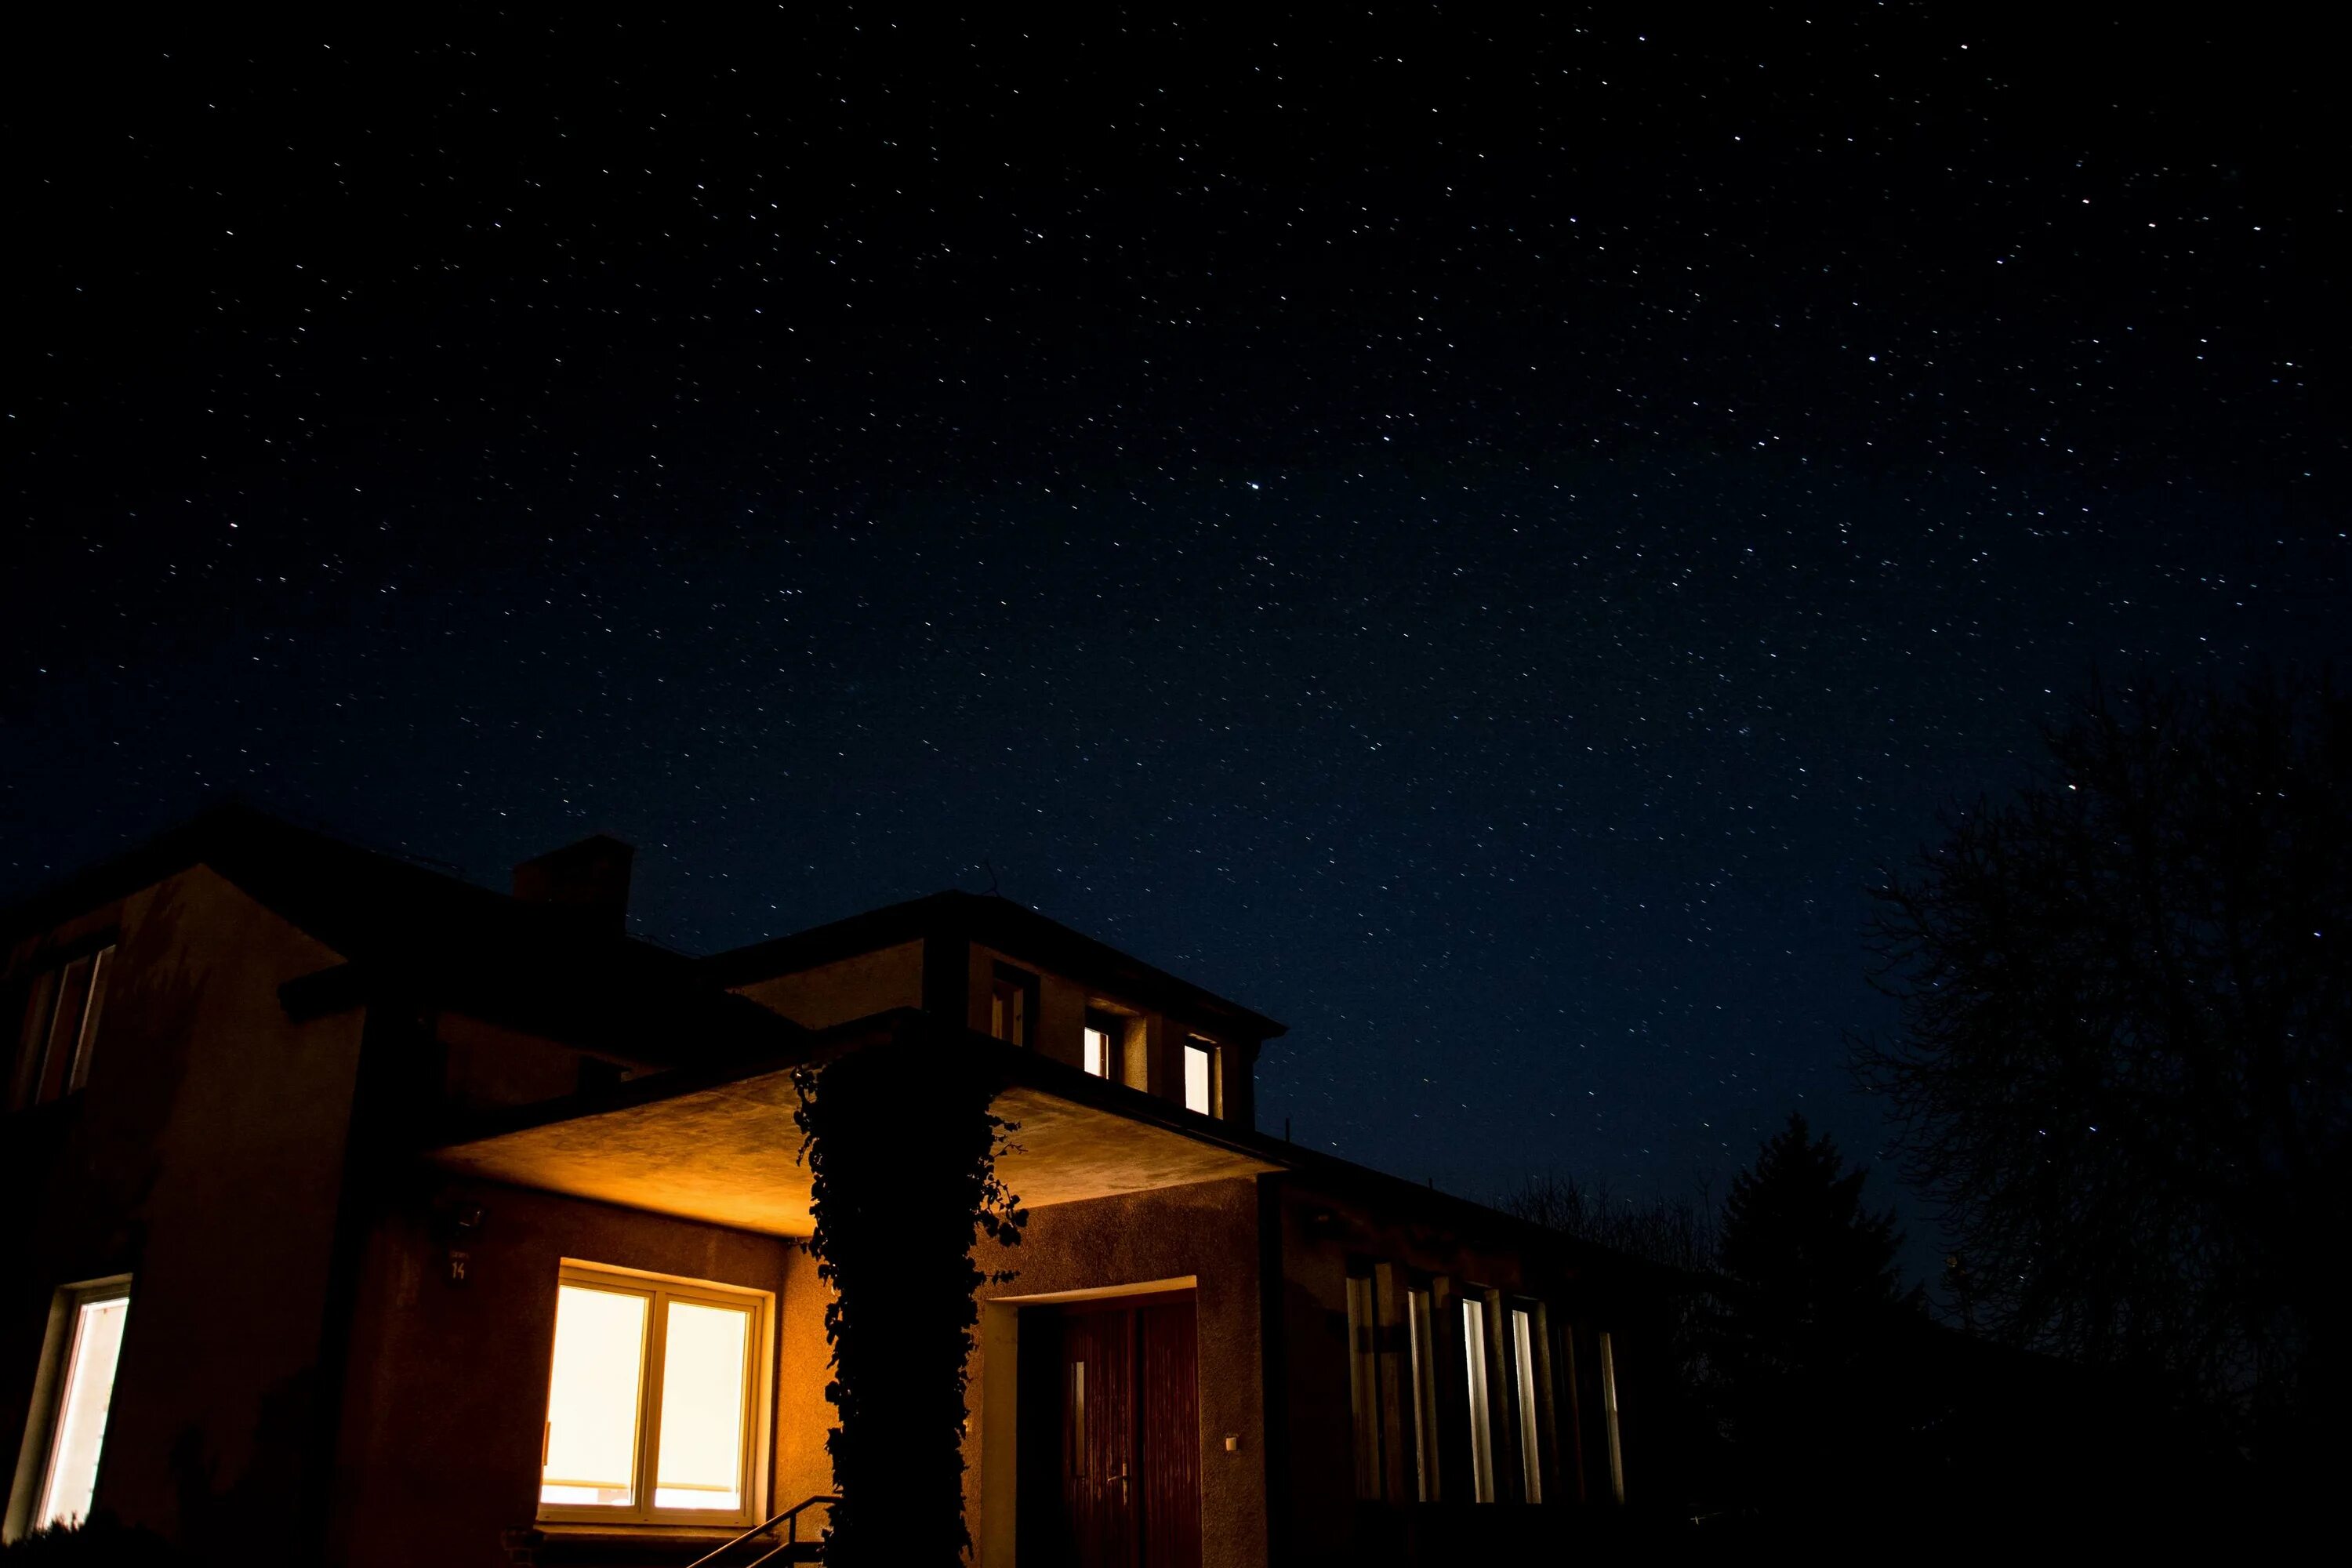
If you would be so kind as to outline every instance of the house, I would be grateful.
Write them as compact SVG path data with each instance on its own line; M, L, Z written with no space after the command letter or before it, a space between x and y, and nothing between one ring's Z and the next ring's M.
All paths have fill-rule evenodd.
M691 1562L831 1488L825 1290L810 1253L810 1182L795 1122L794 1068L854 1051L972 1053L995 1073L992 1110L1020 1127L996 1168L1031 1212L1024 1243L988 1253L970 1372L964 1504L977 1563L1167 1564L1445 1560L1479 1542L1587 1533L1667 1486L1643 1466L1661 1284L1643 1268L1456 1198L1297 1147L1255 1127L1254 1069L1282 1026L1005 900L945 892L733 952L690 959L625 935L628 847L596 837L522 864L502 894L238 807L218 809L15 910L0 931L0 1014L16 1029L5 1121L0 1415L22 1434L4 1522L7 1539L94 1510L240 1560L361 1564ZM790 1523L803 1542L823 1531L821 1500Z

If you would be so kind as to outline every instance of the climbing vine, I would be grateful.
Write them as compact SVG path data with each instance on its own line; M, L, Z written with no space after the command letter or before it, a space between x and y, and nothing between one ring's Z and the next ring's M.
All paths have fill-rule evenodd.
M827 1443L839 1497L826 1538L826 1561L839 1568L954 1563L971 1544L962 1506L963 1440L978 1286L1011 1279L1011 1271L984 1274L971 1256L978 1238L1017 1247L1028 1215L996 1174L996 1160L1015 1127L989 1111L996 1083L981 1066L911 1042L858 1052L795 1074L803 1156L811 1170L816 1272L833 1291L824 1316L833 1369L826 1392L839 1416Z

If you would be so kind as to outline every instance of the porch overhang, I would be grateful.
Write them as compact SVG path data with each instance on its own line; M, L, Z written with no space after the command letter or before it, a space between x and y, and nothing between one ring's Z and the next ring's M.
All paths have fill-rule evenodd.
M762 1233L798 1237L813 1235L810 1173L801 1156L793 1073L804 1061L765 1065L724 1075L669 1073L509 1115L425 1152L428 1163L452 1173ZM928 1048L981 1052L1000 1082L990 1110L1017 1128L996 1166L1001 1178L1029 1209L1282 1170L1257 1138L983 1037L965 1035L955 1041L929 1040ZM845 1049L916 1047L929 1027L900 1018L834 1030L817 1058ZM909 1050L910 1078L922 1070L920 1055Z

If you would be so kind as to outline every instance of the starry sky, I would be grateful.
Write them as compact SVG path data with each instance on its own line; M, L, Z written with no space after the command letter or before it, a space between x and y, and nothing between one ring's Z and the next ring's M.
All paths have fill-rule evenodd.
M1885 1134L1844 1073L1847 1031L1884 1026L1857 942L1867 884L1935 835L1938 811L2019 778L2041 723L2097 671L2209 678L2346 651L2345 122L2317 42L2241 7L2189 32L2002 22L1969 8L1877 5L1648 24L1601 10L1517 19L1499 6L1185 17L1108 8L1076 29L792 7L716 25L505 13L340 33L41 17L4 114L13 271L0 475L0 898L21 895L228 794L495 884L514 859L597 829L640 846L634 929L686 951L721 949L946 886L1001 891L1291 1024L1260 1068L1263 1126L1474 1195L1548 1168L1652 1194L1721 1184L1791 1108L1874 1160Z

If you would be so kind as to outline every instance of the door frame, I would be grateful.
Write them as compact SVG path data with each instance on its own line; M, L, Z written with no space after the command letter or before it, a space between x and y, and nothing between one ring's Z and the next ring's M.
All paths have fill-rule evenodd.
M1025 1308L1079 1306L1096 1302L1126 1306L1150 1305L1143 1298L1191 1298L1198 1306L1198 1276L1189 1275L1083 1289L993 1297L982 1302L980 1326L981 1514L977 1557L982 1568L1017 1568L1020 1434L1019 1312Z

